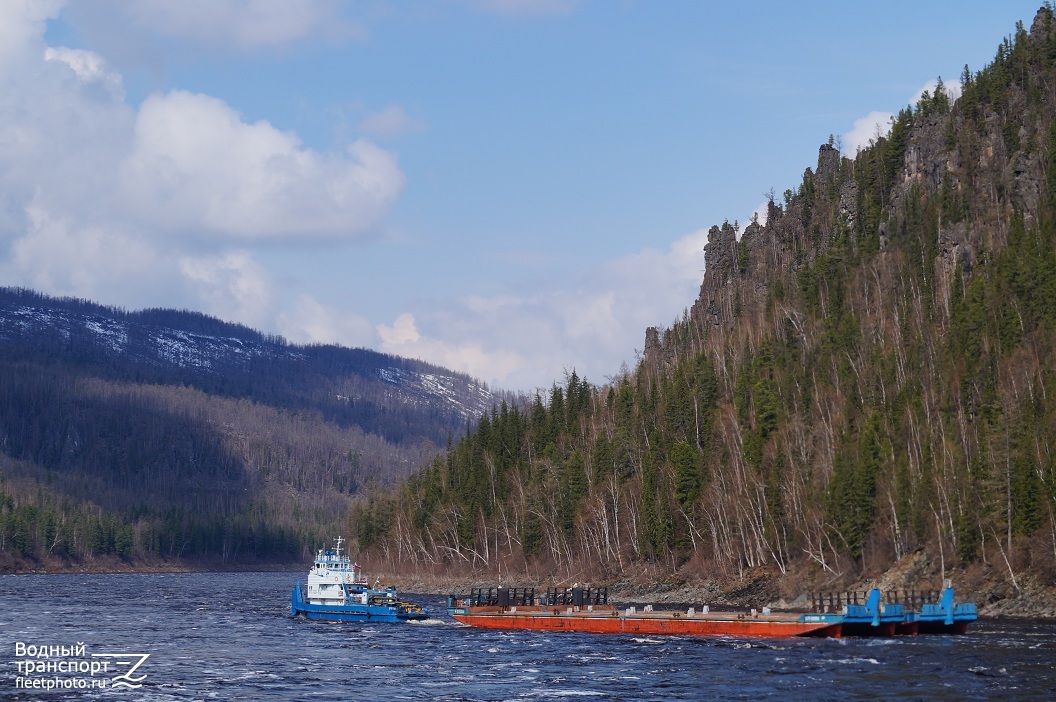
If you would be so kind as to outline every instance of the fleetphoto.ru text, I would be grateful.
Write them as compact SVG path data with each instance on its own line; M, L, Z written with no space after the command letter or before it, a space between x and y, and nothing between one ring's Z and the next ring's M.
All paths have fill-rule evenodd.
M140 668L151 655L143 653L90 653L83 641L70 645L32 644L15 642L15 666L17 672L13 682L15 689L49 691L118 688L139 689L147 676Z

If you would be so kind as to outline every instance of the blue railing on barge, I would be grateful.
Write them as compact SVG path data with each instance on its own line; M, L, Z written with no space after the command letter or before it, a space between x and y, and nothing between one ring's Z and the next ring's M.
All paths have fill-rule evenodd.
M974 602L954 603L954 588L946 587L936 601L924 601L932 598L932 593L922 594L919 611L911 611L905 602L883 602L881 590L874 588L859 602L858 593L842 593L828 596L829 606L825 605L825 596L812 598L815 610L838 615L842 623L842 636L880 636L930 634L965 634L969 623L977 620L978 616ZM910 599L910 607L918 606L915 592Z

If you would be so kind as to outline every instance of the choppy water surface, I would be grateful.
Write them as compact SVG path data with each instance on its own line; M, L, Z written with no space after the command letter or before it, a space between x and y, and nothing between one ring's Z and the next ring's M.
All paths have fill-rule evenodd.
M245 700L542 700L859 699L1056 699L1056 622L981 621L964 637L921 637L886 639L792 639L768 640L488 631L459 626L444 613L445 600L435 596L408 597L428 607L438 621L426 624L359 624L314 622L289 617L289 592L299 573L242 573L230 574L0 575L0 699ZM147 675L139 689L28 691L17 688L16 642L34 646L85 643L85 653L150 653L150 657L135 673ZM77 678L69 673L34 673L35 677Z

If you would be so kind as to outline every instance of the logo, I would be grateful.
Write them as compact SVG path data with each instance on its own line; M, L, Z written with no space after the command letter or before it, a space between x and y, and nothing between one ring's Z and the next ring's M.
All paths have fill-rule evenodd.
M149 658L150 654L127 653L98 654L92 653L92 658L109 658L116 669L120 670L124 667L129 668L123 673L110 679L112 687L126 687L134 689L142 687L142 681L148 677L144 674L133 678L133 673Z
M16 689L38 690L100 689L124 687L130 689L139 689L148 675L137 671L151 655L146 653L88 653L84 642L78 642L74 645L27 644L23 642L15 642L15 663L18 673L14 681Z

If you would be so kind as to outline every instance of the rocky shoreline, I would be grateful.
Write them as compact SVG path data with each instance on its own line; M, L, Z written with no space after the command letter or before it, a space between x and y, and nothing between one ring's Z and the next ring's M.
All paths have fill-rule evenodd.
M955 588L957 601L975 601L980 616L986 618L1008 617L1056 620L1056 584L1041 582L1035 575L1025 575L1012 582L1007 571L980 566L969 570L943 573L930 562L922 552L904 558L879 577L858 580L838 587L826 584L820 587L808 578L765 571L753 572L727 582L680 576L657 577L657 573L643 573L637 576L607 582L583 579L581 583L608 587L610 601L629 604L648 603L674 607L706 604L719 608L743 608L768 606L774 609L801 610L810 607L809 592L832 592L861 591L876 587L885 590L941 590L945 574ZM492 575L439 576L435 575L378 573L382 581L397 583L401 592L443 594L468 592L471 588L504 585L535 588L539 591L556 585L566 587L576 584L574 579L540 581L529 577L502 578L501 583Z
M1056 620L1056 584L1043 582L1035 575L1025 575L1013 580L1007 570L981 566L962 571L941 573L921 552L904 558L880 576L834 586L828 583L820 586L809 577L762 571L748 572L741 577L722 582L678 574L673 575L647 571L619 579L607 581L587 578L508 576L498 579L496 575L485 573L450 575L418 572L413 574L370 569L368 576L395 585L404 593L454 594L467 592L472 588L505 585L536 588L538 592L554 586L567 587L578 583L608 587L610 600L620 603L648 603L673 607L700 604L723 608L771 607L775 609L804 609L810 606L808 592L829 591L833 592L860 591L875 587L885 590L941 589L944 576L952 581L959 601L975 601L981 617L1035 618ZM305 563L213 564L175 562L134 563L117 559L98 558L90 562L0 562L0 575L27 574L177 573L186 572L290 572L291 576L306 571Z

